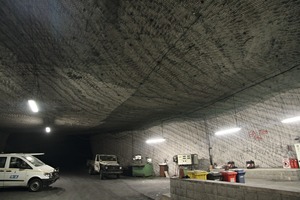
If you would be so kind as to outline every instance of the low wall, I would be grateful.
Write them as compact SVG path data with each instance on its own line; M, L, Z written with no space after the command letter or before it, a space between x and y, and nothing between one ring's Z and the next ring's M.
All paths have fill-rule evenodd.
M287 191L264 188L249 186L243 184L218 181L209 181L190 179L185 179L171 178L170 183L171 187L170 188L171 195L171 199L178 200L216 200L214 199L223 200L271 200L300 200L300 193Z

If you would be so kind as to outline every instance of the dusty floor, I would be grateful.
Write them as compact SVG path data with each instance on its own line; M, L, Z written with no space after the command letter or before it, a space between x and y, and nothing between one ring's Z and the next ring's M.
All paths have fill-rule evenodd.
M119 179L112 177L102 180L101 181L97 175L89 175L86 173L80 172L64 173L62 172L60 179L49 188L36 193L28 192L26 188L0 188L0 199L3 200L65 200L92 200L96 199L107 200L117 200L122 199L127 200L139 200L160 199L161 194L170 193L170 184L169 179L157 177L153 178L144 178L122 177Z
M150 177L146 178L136 177L130 177L122 176L119 180L114 177L109 177L103 180L99 179L98 175L88 175L87 170L79 170L71 172L62 171L60 179L49 188L48 188L36 193L28 192L26 188L0 188L0 199L3 200L97 200L148 200L152 199L155 200L159 200L163 194L170 193L170 183L169 179L160 177ZM288 191L300 192L300 186L299 188L300 181L270 181L259 179L254 179L246 178L246 185L285 190Z

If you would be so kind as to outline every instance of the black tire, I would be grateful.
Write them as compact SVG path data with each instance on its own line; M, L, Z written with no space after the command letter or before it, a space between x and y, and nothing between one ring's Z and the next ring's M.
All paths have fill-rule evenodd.
M88 173L91 175L95 174L95 172L93 168L94 167L89 167Z
M31 180L30 181L28 184L28 188L30 192L37 192L41 190L43 186L42 183L42 181L40 179L36 178Z
M99 177L101 181L103 178L103 173L101 169L99 172Z

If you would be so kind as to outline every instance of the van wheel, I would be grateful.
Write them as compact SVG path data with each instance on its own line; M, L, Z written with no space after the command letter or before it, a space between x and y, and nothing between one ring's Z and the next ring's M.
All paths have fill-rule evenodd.
M39 179L34 179L30 181L28 185L28 188L30 192L36 192L40 190L41 190L42 186L42 181Z

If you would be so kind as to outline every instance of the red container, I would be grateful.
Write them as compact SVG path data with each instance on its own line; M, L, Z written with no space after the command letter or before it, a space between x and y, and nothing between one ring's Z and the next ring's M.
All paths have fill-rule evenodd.
M237 172L227 171L223 171L221 172L223 180L223 181L232 182L236 182L236 180Z
M298 161L297 159L289 159L291 168L299 168Z
M294 167L292 168L299 168L298 161L297 159L293 159L293 165Z
M290 166L291 168L295 168L294 161L295 160L290 158L289 160Z

